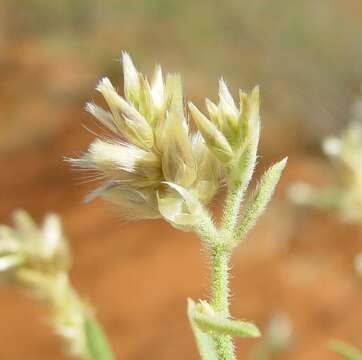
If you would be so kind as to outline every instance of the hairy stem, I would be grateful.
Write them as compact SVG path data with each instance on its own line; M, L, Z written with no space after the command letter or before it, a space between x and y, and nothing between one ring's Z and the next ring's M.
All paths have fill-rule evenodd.
M242 200L243 200L243 195L245 191L245 186L241 186L244 185L240 183L228 190L227 196L226 196L223 216L222 223L222 230L229 232L233 231L238 221L238 217Z
M236 155L236 158L233 163L229 165L228 184L228 191L226 196L222 221L222 230L226 232L228 238L238 223L238 218L242 201L246 191L252 178L257 158L257 150L259 139L260 126L258 121L254 126L251 137L248 144L246 146L240 153Z
M222 244L216 244L210 248L210 259L212 272L211 277L211 285L212 291L211 296L211 300L214 311L223 317L228 318L230 314L229 309L229 268L230 254ZM231 337L227 335L215 335L214 339L219 360L231 360L235 359L233 342Z
M217 241L218 233L217 229L212 220L212 219L205 209L204 210L203 208L198 217L197 223L194 228L195 233L203 240L205 244L209 244L208 246L212 246L210 244L215 244Z
M214 311L220 315L226 318L230 317L229 302L229 266L231 254L230 250L226 246L232 237L233 231L237 223L240 206L248 180L238 182L229 188L228 193L226 197L222 222L217 242L212 245L209 250L212 273L211 276L211 301ZM236 359L235 355L233 342L231 336L225 335L213 336L215 345L219 360L232 360Z

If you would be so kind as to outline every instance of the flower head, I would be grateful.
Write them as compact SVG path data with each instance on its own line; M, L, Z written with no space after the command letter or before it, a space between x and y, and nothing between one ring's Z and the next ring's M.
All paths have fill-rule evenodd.
M340 171L340 185L338 209L342 217L347 220L352 221L362 222L362 120L360 119L351 122L345 131L341 134L340 138L334 137L327 138L323 143L323 148L326 154L334 159Z
M49 274L67 270L69 267L69 254L67 244L62 231L59 218L55 214L50 214L45 218L43 226L39 228L25 211L19 210L14 213L15 228L11 228L3 225L0 226L0 271L11 271L16 275L17 269L24 268L35 271L41 271Z
M47 215L42 227L38 227L25 211L19 210L14 213L15 228L0 225L0 272L7 276L7 280L14 283L20 287L24 287L32 292L39 299L49 305L52 314L51 319L51 324L55 332L63 338L65 345L65 350L69 353L80 358L88 359L85 328L85 320L93 316L89 306L81 300L72 288L69 282L68 272L70 265L70 257L67 243L63 234L59 217L54 214Z
M352 121L344 132L338 137L330 136L325 139L322 144L324 152L333 159L337 160L338 166L341 166L341 172L344 176L343 181L350 186L357 186L362 188L362 118L357 121Z
M228 185L232 187L237 187L241 179L245 179L245 188L250 181L256 162L258 145L260 134L260 122L259 109L260 105L259 94L259 88L255 87L249 96L239 89L240 105L237 107L223 79L219 81L219 99L218 106L206 98L206 106L209 114L209 118L197 109L196 106L189 102L189 108L196 126L202 135L206 144L212 153L222 162Z
M241 104L237 107L223 79L219 81L219 101L218 106L208 99L206 99L206 105L209 115L209 119L197 109L196 106L189 102L189 107L193 118L206 143L215 156L225 163L235 163L243 154L249 142L258 140L259 136L259 120L259 88L256 86L249 96L240 90L239 95Z
M289 188L288 192L290 199L298 204L311 206L319 208L333 210L345 221L362 223L362 125L361 112L359 118L354 118L340 136L329 136L323 141L322 146L324 153L329 156L338 169L337 184L322 189L318 189L304 183L298 183L294 184ZM354 109L361 111L361 107L355 104Z
M188 208L207 203L212 199L219 187L220 175L220 164L207 146L199 133L191 134L186 113L185 115L181 80L179 75L167 74L165 81L160 66L156 66L151 84L145 76L137 71L129 55L123 51L122 59L124 78L124 97L118 94L108 78L103 78L96 88L104 97L110 111L105 110L94 104L87 104L86 109L107 129L112 133L112 139L98 138L92 143L86 153L79 158L70 160L74 166L97 172L105 181L88 199L99 195L121 206L127 216L135 218L152 218L163 217L175 226L188 229L194 221L185 215L190 215Z
M96 139L89 147L87 152L78 158L69 160L74 166L94 172L105 181L87 199L101 196L119 205L127 216L133 218L153 218L162 217L176 227L189 231L204 211L203 206L212 200L222 183L227 183L228 187L246 189L251 179L256 162L260 128L259 105L259 87L254 88L249 95L239 90L240 103L237 107L223 79L219 83L219 101L217 105L206 98L206 105L209 117L204 116L190 101L188 107L198 131L190 133L189 116L185 109L180 75L167 74L164 80L161 67L157 65L151 82L137 70L128 54L123 51L122 58L124 81L124 98L117 92L108 78L103 78L96 88L105 98L109 111L101 108L94 104L87 104L86 109L111 133L111 137Z

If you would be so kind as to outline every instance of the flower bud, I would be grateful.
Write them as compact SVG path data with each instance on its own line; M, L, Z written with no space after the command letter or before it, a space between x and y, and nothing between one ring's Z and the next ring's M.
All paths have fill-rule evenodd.
M138 103L139 99L139 95L140 83L139 74L132 61L132 60L127 52L123 51L122 53L121 60L123 66L124 82L124 92L127 100L133 103Z
M206 145L202 138L200 133L198 132L192 137L192 147L195 159L197 166L197 179L193 187L194 191L197 195L201 202L206 204L211 201L219 189L220 185L221 173L222 167L220 162L214 156Z
M154 72L151 89L151 96L153 105L156 109L161 110L165 107L165 89L162 72L162 69L160 65L157 65L154 71Z
M69 254L67 245L62 232L59 218L55 214L50 214L46 217L42 228L38 228L31 218L26 212L19 210L14 215L15 228L11 229L3 226L0 232L0 267L2 271L13 271L16 279L16 271L21 268L25 268L48 273L52 273L62 271L69 268Z
M139 112L125 101L122 97L118 95L108 78L104 78L98 83L97 90L102 93L113 115L115 125L126 138L129 142L146 149L153 147L153 135L151 127Z
M238 126L240 116L239 112L229 91L223 79L220 79L219 84L219 112L218 112L220 127L221 130L225 135L228 139L232 139L234 137L236 130Z
M177 76L169 77L168 87L172 94L171 104L162 128L158 130L160 132L159 136L162 153L162 167L165 180L177 184L181 186L188 187L192 185L196 179L197 175L197 170L195 160L192 152L192 148L188 133L188 129L183 110L183 104L181 83L181 79Z
M194 121L196 125L203 137L210 150L220 161L227 162L231 159L233 155L233 151L228 142L224 136L211 121L206 118L190 101L189 103L189 108Z

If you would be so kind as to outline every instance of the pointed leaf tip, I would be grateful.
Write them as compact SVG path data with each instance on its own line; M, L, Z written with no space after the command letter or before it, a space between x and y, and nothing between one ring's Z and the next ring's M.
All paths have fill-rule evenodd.
M227 335L241 337L250 337L254 338L261 336L259 329L253 323L225 318L217 314L215 314L211 306L205 301L200 301L197 305L189 298L188 305L188 312L189 316L198 327L202 331L210 335Z
M193 315L196 311L195 309L197 305L192 299L188 298L187 301L187 312L189 320L196 342L199 353L202 360L217 360L218 358L215 347L212 337L208 334L199 329L199 328L196 324L193 319Z
M283 166L283 169L286 165L288 161L288 156L284 157L279 163Z
M252 323L236 320L227 319L216 315L196 314L193 319L199 328L203 331L210 334L227 335L239 337L248 337L253 338L260 337L261 333L257 326Z
M235 235L233 242L233 246L237 246L240 242L254 225L259 217L262 215L273 195L282 173L282 172L286 165L287 161L287 156L284 159L274 164L264 173L251 196L249 198L240 223Z
M103 331L99 325L95 320L90 318L86 318L85 321L84 327L86 338L86 344L88 349L89 355L89 360L114 360L114 357L107 339Z

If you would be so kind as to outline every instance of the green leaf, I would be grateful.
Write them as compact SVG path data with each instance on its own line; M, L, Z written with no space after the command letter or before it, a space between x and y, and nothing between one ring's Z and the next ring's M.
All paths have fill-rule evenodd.
M194 307L191 315L193 320L200 330L211 335L225 335L241 337L251 337L253 338L261 336L259 329L253 324L248 322L228 319L213 313L210 311L211 307L205 301L200 304Z
M248 202L245 207L245 211L242 215L242 219L236 232L234 238L234 246L238 245L248 232L254 225L257 219L261 216L270 200L274 192L287 161L287 157L272 166L264 173L254 191L249 198Z
M196 305L192 299L188 299L188 316L190 323L192 329L196 340L197 347L199 351L200 356L202 360L218 360L218 358L215 347L214 342L211 336L207 334L200 330L193 320L193 316L196 310L195 309Z
M107 339L101 328L95 319L87 318L84 325L85 329L86 338L86 342L90 360L115 360L111 350Z
M253 324L248 322L236 320L226 319L220 316L212 316L198 313L194 316L194 320L197 325L202 331L213 334L222 335L227 335L241 337L251 337L253 338L261 336L259 329Z
M337 340L333 340L328 343L328 348L332 351L340 355L346 359L349 360L362 360L362 354L360 350L353 346L344 342Z

